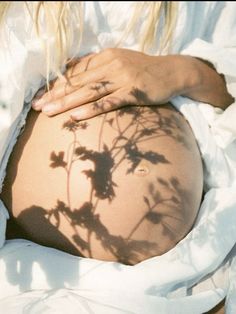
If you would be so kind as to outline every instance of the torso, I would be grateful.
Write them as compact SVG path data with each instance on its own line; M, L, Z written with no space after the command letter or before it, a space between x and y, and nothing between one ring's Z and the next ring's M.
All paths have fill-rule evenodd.
M202 193L202 165L199 151L191 129L183 116L170 105L165 106L136 108L132 107L111 112L77 124L70 121L68 112L51 118L32 111L29 115L26 126L15 147L9 162L3 190L1 197L8 208L11 216L8 232L8 238L21 237L74 254L105 260L117 260L124 263L133 264L149 257L162 254L171 248L187 234L193 225L200 205Z

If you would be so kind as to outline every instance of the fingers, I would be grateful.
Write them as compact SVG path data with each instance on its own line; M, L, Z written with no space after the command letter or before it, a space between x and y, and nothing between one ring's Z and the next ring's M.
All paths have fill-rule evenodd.
M84 104L83 108L79 108L74 117L76 119L85 119L107 111L112 110L118 107L123 106L129 101L137 103L134 96L128 93L124 93L124 89L130 84L130 76L124 74L127 64L127 59L122 49L107 49L99 53L86 56L69 64L66 74L63 78L59 78L53 82L53 86L51 90L43 95L40 99L36 97L32 105L35 110L42 110L47 116L52 116L80 106ZM67 81L64 80L67 75ZM120 95L118 91L122 92ZM123 101L125 95L125 102Z
M54 84L53 89L43 95L39 98L35 98L32 103L32 107L36 110L43 110L44 106L53 102L54 103L62 102L62 99L68 97L69 95L80 91L83 98L83 93L86 89L86 85L88 90L92 90L97 91L97 95L103 93L101 92L107 91L108 87L110 92L112 83L105 79L105 73L107 73L109 68L109 64L101 68L94 70L88 71L84 73L79 74L75 77L71 78L67 83L63 82L59 84ZM93 97L87 101L91 101L95 99ZM79 92L78 95L79 97Z
M67 67L67 70L65 74L66 77L71 77L78 74L94 68L94 62L91 62L95 57L98 54L94 53L90 53L80 58L75 59L70 61Z
M125 106L134 104L134 98L125 90L120 90L116 92L103 98L91 103L86 104L82 106L81 106L71 114L71 118L74 120L82 120L91 118L100 114L108 112Z
M70 79L73 77L78 75L78 74L86 72L90 70L93 70L106 64L109 64L113 59L114 61L114 53L115 49L106 49L98 53L91 53L84 56L71 61L65 74L66 79Z
M94 82L105 82L108 73L110 76L112 66L111 65L112 61L116 58L116 55L121 51L118 49L107 49L99 53L93 53L79 59L72 60L69 64L69 68L63 77L53 81L53 84L49 91L42 95L42 94L34 99L32 103L32 107L36 110L42 110L43 106L48 103L56 101L60 98L62 98L74 92L78 89L89 83Z
M31 104L34 109L37 110L41 110L40 104L41 102L43 103L42 99L47 98L49 94L50 96L51 94L51 88L52 90L59 79L54 79L49 82L49 92L47 86L45 85L41 88L38 90L33 99Z
M108 48L98 53L91 53L78 59L74 67L70 67L67 72L67 75L70 76L70 77L86 71L94 69L103 65L109 63L119 56L124 54L124 49L114 48Z
M45 87L41 87L43 88L39 89L37 93L36 93L34 97L33 102L37 102L45 93Z
M96 101L101 98L115 91L114 87L112 83L102 81L97 83L91 83L73 92L68 95L42 106L42 112L50 116L58 114L90 102Z
M83 76L81 76L84 80L84 84L81 80L80 85L78 81L80 79L77 75L87 71L91 60L96 54L95 53L91 53L81 58L78 58L70 60L67 65L67 69L64 75L50 82L50 90L46 92L46 86L40 89L35 96L32 102L32 107L36 110L41 110L44 104L53 100L71 93L81 86L86 84L86 78L91 77L91 72ZM91 69L94 68L95 64L91 64ZM95 77L97 74L93 73Z

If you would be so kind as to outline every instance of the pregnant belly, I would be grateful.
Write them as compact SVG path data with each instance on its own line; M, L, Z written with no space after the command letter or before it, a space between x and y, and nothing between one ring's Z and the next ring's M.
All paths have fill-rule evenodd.
M25 129L18 141L9 160L3 191L1 197L9 210L11 218L8 227L7 238L24 238L74 254L104 260L114 260L129 264L134 264L149 257L162 254L170 249L188 233L194 222L200 205L202 192L202 165L199 151L193 134L184 117L168 104L163 106L153 107L129 107L105 114L86 121L77 123L70 120L68 112L52 118L30 111Z

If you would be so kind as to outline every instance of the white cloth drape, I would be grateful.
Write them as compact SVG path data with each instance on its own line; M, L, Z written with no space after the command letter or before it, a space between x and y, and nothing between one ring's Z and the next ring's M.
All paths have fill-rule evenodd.
M236 103L225 111L182 97L176 97L171 101L184 115L191 125L203 158L206 194L193 230L174 248L164 255L147 260L134 266L127 266L120 264L76 257L26 241L16 240L4 242L7 214L6 208L0 202L0 313L25 313L29 314L44 313L94 313L99 314L138 313L142 314L171 313L201 313L206 312L227 296L227 314L235 314L236 302L236 264L234 247L236 240L236 115ZM24 102L30 102L34 94L44 82L46 73L45 58L39 41L34 35L32 23L22 2L14 2L7 16L7 23L1 31L0 66L0 179L2 184L8 158L27 115L28 108L23 108ZM179 3L179 18L175 32L172 53L196 56L210 61L220 73L224 74L229 92L236 98L236 2L210 2L184 1ZM80 53L96 52L108 47L112 47L119 38L128 22L135 2L88 2L84 6L84 33ZM136 38L132 33L124 43L123 48L138 49ZM79 54L76 47L76 31L70 54L74 55ZM221 278L217 283L213 280L214 276ZM76 25L72 14L72 26Z

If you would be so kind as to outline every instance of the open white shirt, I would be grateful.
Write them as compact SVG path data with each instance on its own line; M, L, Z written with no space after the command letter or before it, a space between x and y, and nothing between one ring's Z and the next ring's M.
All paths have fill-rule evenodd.
M9 313L94 313L98 314L133 313L147 314L162 313L202 313L209 310L227 295L227 313L236 313L236 261L235 257L236 225L236 104L232 105L224 112L207 104L199 103L183 97L176 97L170 101L183 113L191 125L203 158L206 195L200 209L198 218L192 231L170 251L161 256L152 258L133 266L76 257L55 250L42 247L28 241L17 240L5 241L5 233L7 210L1 201L0 205L0 312ZM44 53L39 41L34 35L32 23L22 2L13 2L7 16L7 22L1 33L2 38L8 40L1 40L0 57L0 187L3 181L8 158L25 120L30 102L38 89L45 83L46 65ZM210 61L219 73L224 74L229 92L236 98L236 2L226 2L184 1L179 3L178 21L174 35L174 43L171 53L191 55ZM87 1L84 6L84 33L80 51L77 51L78 43L76 31L69 55L81 55L114 46L120 38L129 20L136 2L111 2ZM138 46L135 34L130 34L121 47L137 50ZM76 22L72 15L71 23L76 27ZM145 19L145 11L141 19Z

